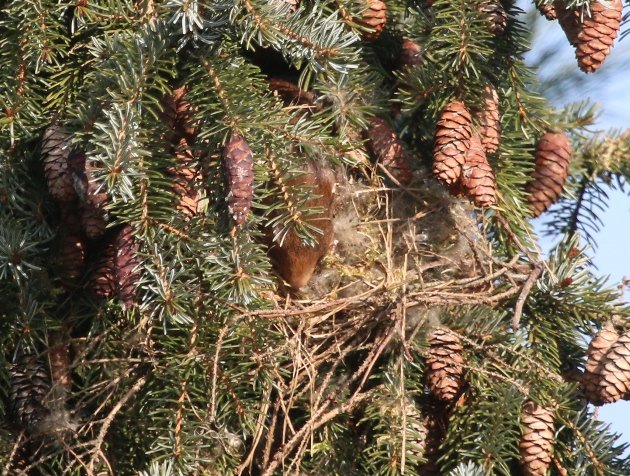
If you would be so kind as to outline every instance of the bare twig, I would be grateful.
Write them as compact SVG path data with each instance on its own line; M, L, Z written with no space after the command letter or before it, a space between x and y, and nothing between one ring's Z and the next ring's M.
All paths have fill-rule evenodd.
M538 264L532 271L523 286L515 304L514 313L512 321L512 327L514 331L517 331L519 327L521 317L523 312L523 308L527 298L530 293L533 286L540 275L542 271L542 267Z
M13 460L15 457L24 439L24 430L18 436L13 446L8 458L5 466L2 473L2 476L8 476L11 469Z
M89 463L89 471L91 474L98 459L98 455L101 454L101 448L108 431L116 416L127 402L147 383L147 377L140 377L135 383L114 406L104 420L98 435L93 442L92 456Z

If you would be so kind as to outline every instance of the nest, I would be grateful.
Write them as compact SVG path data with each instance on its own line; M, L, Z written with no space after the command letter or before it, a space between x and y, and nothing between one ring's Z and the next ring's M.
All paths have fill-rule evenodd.
M517 282L526 278L516 259L504 264L493 256L490 245L480 229L479 217L469 203L452 196L425 171L417 171L411 184L404 188L388 186L375 177L342 180L338 185L334 222L335 240L331 252L323 259L309 284L296 297L275 295L276 309L240 313L235 319L265 319L286 337L293 367L289 373L292 379L280 379L266 420L271 423L270 428L259 427L263 442L251 449L246 461L256 461L263 475L271 475L282 461L286 472L300 467L313 432L341 414L351 414L371 400L378 389L369 379L395 342L402 344L423 335L440 323L445 308L455 305L494 305L519 293L520 287ZM308 419L297 422L288 409L308 406ZM278 428L296 428L288 437L278 438ZM271 349L265 358L273 358L279 351Z

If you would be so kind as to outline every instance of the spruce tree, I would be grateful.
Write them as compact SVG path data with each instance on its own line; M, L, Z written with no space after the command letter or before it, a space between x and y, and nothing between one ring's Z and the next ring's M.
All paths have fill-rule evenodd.
M0 417L0 465L5 475L450 475L619 475L630 475L626 446L599 421L592 407L630 397L630 309L593 269L590 260L608 186L622 186L630 175L630 133L589 133L594 111L588 102L554 110L524 59L531 33L515 3L505 0L7 0L0 2ZM621 2L537 1L535 5L562 25L584 72L602 68L620 27ZM530 219L545 212L556 247L544 257Z

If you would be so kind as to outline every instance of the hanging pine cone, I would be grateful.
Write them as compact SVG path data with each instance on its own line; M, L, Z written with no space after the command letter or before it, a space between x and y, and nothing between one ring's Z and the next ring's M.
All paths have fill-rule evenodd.
M139 244L134 237L134 232L131 226L125 225L119 232L116 237L115 244L116 253L115 262L115 272L118 298L126 308L132 307L136 302L136 289L140 276L137 268L141 261L138 255L140 248Z
M246 220L251 208L253 196L253 161L252 152L249 146L243 137L237 133L233 133L229 141L224 147L223 152L224 169L226 177L228 192L227 200L228 209L236 226L242 225Z
M480 140L479 136L475 133L472 137L470 143L470 147L466 156L466 161L463 167L461 181L464 192L469 199L478 207L488 207L493 206L496 202L496 182L495 177Z
M68 170L68 157L70 154L71 147L69 134L58 125L55 124L48 127L44 133L41 148L42 159L50 193L57 202L64 203L73 201L76 197L74 188L71 177Z
M202 195L200 191L201 187L202 177L199 164L199 160L193 153L186 140L182 137L176 151L177 166L167 168L172 180L172 189L177 198L176 203L176 208L183 214L185 218L189 218L201 212L203 207L201 203Z
M288 232L281 244L275 243L270 247L269 252L276 270L292 288L299 289L307 284L311 277L319 260L328 252L333 239L332 217L334 196L335 176L331 169L320 167L313 164L309 164L304 174L297 179L292 181L289 185L304 185L312 188L311 194L314 198L309 199L304 205L306 209L321 208L321 212L302 216L301 218L305 225L319 229L321 233L313 233L316 242L314 246L305 245L294 231ZM273 230L275 236L277 230Z
M85 200L81 208L81 218L83 229L87 237L93 240L98 239L104 235L107 223L105 207L108 201L108 197L106 193L95 193L93 184L90 184Z
M535 0L535 6L539 11L547 20L551 21L557 19L557 14L556 9L553 3L546 0Z
M64 285L73 286L77 285L81 276L82 276L85 268L85 245L82 239L78 234L67 231L63 231L60 237L58 253L59 265L59 275L63 281Z
M106 193L102 192L98 192L98 186L94 176L98 168L93 162L87 162L85 153L75 150L70 155L68 159L68 169L72 178L73 186L80 203L80 212L82 227L83 231L88 238L94 240L101 238L105 231L107 223L107 217L106 206L108 202L108 197Z
M29 432L33 432L37 424L49 414L44 402L51 389L50 378L45 360L34 355L20 355L15 363L11 365L9 372L10 380L10 397L11 409L18 423Z
M589 345L582 381L585 398L591 403L595 405L601 405L613 401L610 394L616 394L618 390L613 386L609 392L608 387L602 374L606 360L605 355L614 343L618 340L619 336L612 328L604 328L592 339Z
M177 143L183 137L191 144L196 136L196 128L193 123L191 105L185 98L187 90L187 86L185 85L173 90L172 94L163 97L161 102L163 109L162 117L165 123L171 130L171 134L167 138L170 142Z
M480 131L481 142L484 148L487 153L493 153L497 151L500 143L500 125L499 98L496 90L492 85L488 84L484 87L484 107L478 114L479 121L481 126Z
M522 420L523 432L519 446L521 458L521 463L524 476L546 476L550 465L554 439L554 418L552 410L541 406L531 401L527 401L524 406Z
M185 98L187 85L173 90L172 94L162 99L164 121L172 131L167 138L174 145L173 152L176 158L176 165L167 169L172 181L172 189L176 197L176 207L183 215L185 219L189 219L201 211L201 195L199 191L199 184L201 180L201 174L199 168L199 161L190 146L196 141L197 129L193 121L192 106Z
M317 103L316 95L310 91L301 89L296 83L280 78L271 78L269 81L269 88L274 94L281 98L288 112L291 116L289 124L293 125L299 122L303 117L311 115L321 109L321 104Z
M420 465L418 473L423 476L441 476L442 474L438 461L442 453L440 449L448 430L449 412L446 406L441 402L432 401L424 408L423 417L423 421L426 433L424 444L424 451L422 455L424 462Z
M614 41L618 34L620 27L622 16L622 10L623 6L621 0L612 0L609 2L603 2L595 1L590 4L591 16L589 17L585 11L583 21L578 31L576 39L576 56L579 68L586 73L594 72L600 68L603 62L610 52Z
M622 335L613 343L600 361L594 373L599 376L599 381L597 382L599 399L596 401L603 403L612 403L630 395L630 333L626 333Z
M527 187L530 204L533 210L533 216L537 217L549 208L558 198L561 194L568 174L569 164L571 157L571 147L567 135L562 132L547 132L539 139L535 153L535 168L530 182Z
M202 211L201 199L201 195L194 185L198 182L199 175L198 171L192 168L184 168L178 170L178 174L173 178L173 190L177 197L176 207L183 215L187 219L196 215Z
M499 36L503 35L507 27L508 21L508 16L500 0L482 0L479 7L481 12L487 16L488 30L493 34Z
M421 46L409 38L404 37L402 42L401 51L399 59L399 67L401 68L407 66L414 66L419 65L423 63L422 52Z
M429 346L426 357L426 383L433 396L439 400L444 401L452 401L460 391L464 384L463 375L464 370L463 347L458 336L444 329L435 329L429 335L427 339Z
M380 0L364 0L368 7L363 11L360 19L358 19L358 23L369 30L363 33L364 38L371 40L375 40L379 38L386 24L387 10L387 6L385 2Z
M579 10L566 8L564 2L560 1L556 1L554 4L554 8L558 21L566 36L569 42L572 46L576 46L577 38L581 24Z
M92 277L92 288L97 298L104 299L110 299L116 294L116 251L114 237L109 236L101 250L95 265Z
M472 120L469 111L461 101L453 101L446 106L442 112L437 124L434 141L434 153L433 172L437 179L448 185L454 185L460 177L465 160L466 153L470 146L470 140L472 133L471 124Z
M413 174L407 154L399 140L397 135L383 118L374 117L371 120L366 133L369 145L373 158L385 168L401 185L405 186L409 184L413 178Z

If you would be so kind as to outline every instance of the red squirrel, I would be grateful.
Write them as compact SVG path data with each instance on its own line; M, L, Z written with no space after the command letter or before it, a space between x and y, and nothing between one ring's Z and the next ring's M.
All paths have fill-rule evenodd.
M307 201L306 208L312 208L316 207L322 209L321 213L310 214L303 218L307 223L319 229L322 233L313 233L316 241L315 246L309 246L303 243L294 231L290 231L284 239L281 246L274 242L269 250L275 269L283 279L287 281L291 287L297 290L306 285L310 279L320 258L326 255L333 240L333 226L332 221L335 186L335 175L331 169L317 166L313 164L308 166L306 172L298 178L292 181L292 185L303 184L312 188L313 198Z

